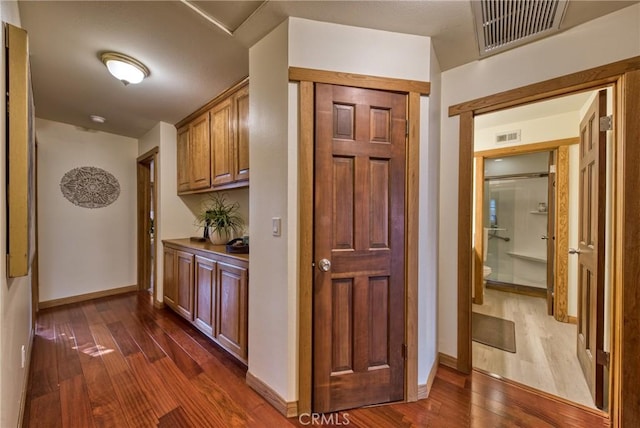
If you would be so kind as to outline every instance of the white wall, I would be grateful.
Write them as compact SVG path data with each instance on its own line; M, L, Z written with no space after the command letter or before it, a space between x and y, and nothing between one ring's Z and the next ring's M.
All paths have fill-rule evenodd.
M36 128L38 143L38 213L39 235L39 278L41 302L133 285L137 283L136 266L136 180L135 159L137 155L137 143L135 139L102 132L85 130L66 124L40 119L36 119ZM106 207L93 209L79 207L66 199L60 189L60 180L68 170L83 166L94 166L108 171L118 179L120 186L120 194L117 200Z
M430 64L431 43L428 38L318 22L291 17L250 49L251 108L251 190L250 194L251 240L251 267L249 299L249 371L289 402L297 398L297 324L298 296L297 271L298 257L297 212L298 84L288 83L288 67L292 66L425 81L430 81L430 72L437 76L439 69L437 63ZM438 127L429 128L429 114L438 117L439 102L432 106L424 96L421 101L421 166L425 172L420 178L423 211L420 220L420 231L434 233L420 248L419 296L420 303L419 383L424 384L435 359L435 272L436 218ZM274 215L282 218L283 234L278 238L271 236L271 219Z
M297 299L296 284L290 282L291 275L288 271L297 265L297 245L290 247L289 242L296 239L296 216L290 217L289 212L297 206L297 200L290 200L289 187L297 189L296 175L289 176L290 149L295 153L295 147L289 147L289 118L288 63L287 46L289 34L288 22L286 21L251 48L249 52L250 100L250 160L251 170L250 205L250 236L249 321L248 341L249 345L249 372L267 384L285 400L292 401L297 400L297 362L295 354L297 340L292 331L297 329L297 309L289 301ZM274 238L271 233L271 217L281 217L282 235Z
M419 282L418 299L418 385L426 384L429 375L437 359L437 317L438 295L438 217L440 138L441 92L441 75L439 63L432 45L430 51L429 66L430 70L428 79L431 83L431 94L427 97L421 97L421 112L428 112L428 121L421 117L419 196L419 267L418 278Z
M10 279L6 279L6 266L3 261L0 265L0 427L14 427L18 425L24 396L26 389L27 371L21 367L21 347L25 346L29 356L31 352L32 329L31 320L31 276ZM6 112L5 103L0 103L0 133L3 137L0 144L0 199L5 202L6 194L6 138ZM0 6L0 17L3 21L20 27L20 20L18 8L16 2L1 1ZM2 260L6 260L6 203L1 203L0 208L0 252ZM3 49L0 66L1 84L5 88L5 54ZM1 37L4 47L4 30Z
M568 138L578 137L579 117L577 110L565 113L534 119L502 124L497 126L483 127L479 127L477 122L481 122L481 119L476 119L476 125L474 131L474 150L479 151L503 148L520 145L529 144ZM496 133L508 131L521 130L521 141L516 143L498 144L495 143L495 137Z
M451 105L601 65L640 55L640 4L632 6L548 38L478 61L444 72L442 76L442 111L446 112ZM442 138L440 164L440 217L439 234L448 238L439 240L439 350L445 354L457 356L457 216L459 117L449 117L445 114L442 118Z

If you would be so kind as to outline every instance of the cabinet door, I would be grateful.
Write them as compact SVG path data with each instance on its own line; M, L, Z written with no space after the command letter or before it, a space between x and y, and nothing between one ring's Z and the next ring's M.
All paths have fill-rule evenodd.
M234 177L235 181L242 181L249 180L249 87L246 86L237 92L235 96L236 118L236 127L233 156L234 160Z
M195 296L194 323L205 333L213 337L215 303L216 299L215 297L216 289L215 285L216 275L216 262L207 258L199 256L195 256Z
M217 186L233 182L233 164L232 160L233 140L234 139L232 122L233 116L233 103L231 98L227 98L216 106L211 111L211 148L212 162L211 166L212 170L211 177L213 186Z
M220 344L246 362L247 354L247 292L248 274L247 269L219 262L217 273L217 285L218 289L217 300L217 313L216 338Z
M177 189L178 193L190 190L189 156L189 127L188 125L181 128L177 131Z
M193 291L194 287L193 274L194 255L190 253L182 251L176 251L177 262L176 267L177 296L176 307L176 311L188 320L193 321Z
M189 171L190 189L195 190L209 188L211 185L211 165L210 132L209 114L208 112L196 118L190 125L189 136Z
M173 308L177 308L177 301L178 297L176 275L176 250L165 247L163 253L163 286L164 302L169 306Z

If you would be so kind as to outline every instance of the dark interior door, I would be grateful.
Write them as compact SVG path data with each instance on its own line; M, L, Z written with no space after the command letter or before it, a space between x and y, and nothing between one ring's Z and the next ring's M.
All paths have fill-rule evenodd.
M606 132L600 131L599 122L600 117L606 114L606 91L602 90L598 94L580 123L579 202L579 251L571 251L578 254L578 316L577 355L597 408L603 408L603 365L598 362L598 354L603 351L604 333L604 284L606 180Z
M405 178L406 96L394 93L321 84L316 84L316 112L314 254L315 259L313 332L313 411L326 412L378 403L402 400L404 396L405 280Z

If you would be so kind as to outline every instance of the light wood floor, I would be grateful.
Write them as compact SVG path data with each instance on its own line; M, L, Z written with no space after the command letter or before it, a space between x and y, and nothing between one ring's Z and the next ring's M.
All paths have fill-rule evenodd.
M472 341L473 355L473 366L480 369L589 407L594 408L593 401L576 356L576 325L558 322L551 316L547 315L546 299L501 291L486 289L483 305L473 305L473 311L514 321L516 333L516 354L507 352Z
M351 410L326 416L325 423L310 423L310 416L286 419L245 383L245 368L173 312L153 308L147 293L140 292L44 310L38 314L23 427L64 428L128 428L151 427L174 428L217 428L240 427L272 428L346 425L359 428L470 427L494 428L521 427L543 428L550 427L608 427L610 422L599 414L538 395L477 372L465 375L443 366L439 367L429 398L412 403L401 403Z

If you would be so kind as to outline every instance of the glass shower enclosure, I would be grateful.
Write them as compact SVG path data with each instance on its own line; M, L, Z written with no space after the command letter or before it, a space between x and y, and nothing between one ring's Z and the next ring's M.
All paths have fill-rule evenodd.
M530 287L547 290L547 236L548 214L548 166L549 154L545 152L494 159L486 159L485 166L484 199L483 207L485 251L486 251L484 265L491 268L491 274L485 278L487 287L494 285L504 289L511 287Z

